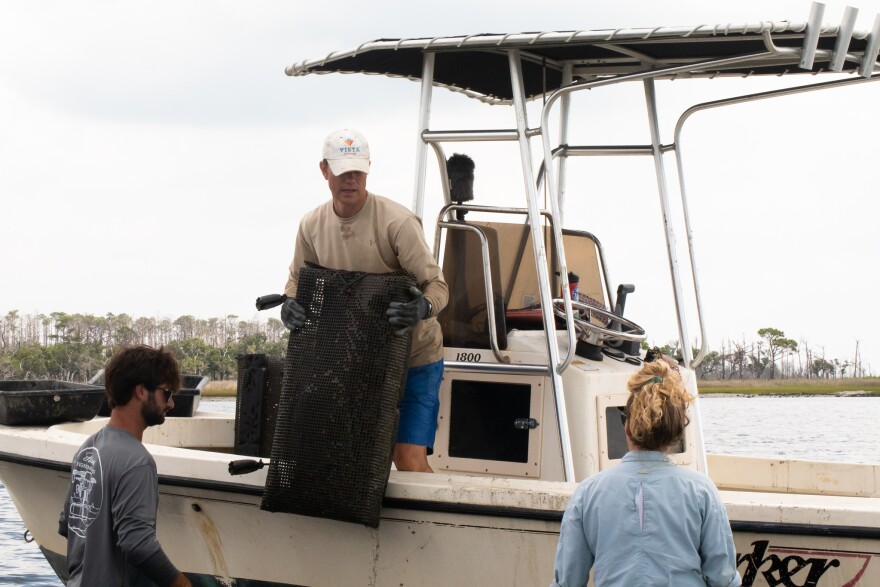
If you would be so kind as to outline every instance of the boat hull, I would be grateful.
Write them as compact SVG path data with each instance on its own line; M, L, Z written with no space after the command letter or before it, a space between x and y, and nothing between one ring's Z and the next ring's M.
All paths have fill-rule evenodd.
M573 484L546 483L545 491L522 495L518 486L477 479L471 488L443 476L433 484L431 475L396 475L392 481L378 530L336 521L260 510L260 486L251 484L232 484L160 475L160 503L157 521L159 539L172 560L200 585L253 586L281 585L316 586L484 585L531 586L550 582L561 514ZM746 585L779 585L831 587L880 584L880 531L869 526L835 525L835 520L847 517L828 509L822 524L784 522L799 515L794 506L781 510L770 495L723 492L734 530L740 571ZM0 456L0 476L27 526L61 579L66 579L66 542L57 532L57 515L70 479L63 462L22 458L8 454ZM749 510L757 518L763 500L781 521L751 521L741 518ZM863 499L863 506L876 506L876 499ZM452 484L452 491L437 488Z
M259 510L260 495L160 485L160 505L157 518L158 538L174 563L188 574L205 579L198 584L213 584L207 579L217 577L218 584L253 585L433 585L466 584L531 586L548 582L558 535L558 521L416 510L385 507L378 530L348 523ZM30 531L62 579L65 562L66 542L57 532L57 515L47 516L46 511L59 511L69 479L61 472L3 462L0 475Z

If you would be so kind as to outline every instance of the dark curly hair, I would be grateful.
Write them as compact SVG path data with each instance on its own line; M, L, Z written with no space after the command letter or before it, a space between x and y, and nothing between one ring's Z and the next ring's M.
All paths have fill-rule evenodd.
M178 363L172 354L161 347L157 349L144 345L120 348L107 363L104 370L105 392L108 404L111 408L126 405L131 399L134 389L140 384L152 391L163 384L176 392L181 386L181 376Z

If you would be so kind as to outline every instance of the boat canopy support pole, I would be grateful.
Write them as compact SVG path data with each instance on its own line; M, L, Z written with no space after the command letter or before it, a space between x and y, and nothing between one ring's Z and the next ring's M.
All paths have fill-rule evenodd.
M442 147L443 146L435 142L430 144L435 154L438 163L438 167L441 171L440 176L442 193L443 191L445 205L451 204L451 193L447 173L441 172L446 169L446 158L445 153ZM439 261L439 255L435 255L435 260Z
M417 217L422 219L424 210L424 199L426 180L427 145L422 136L423 131L427 130L430 122L430 115L432 96L435 54L431 52L425 52L423 58L423 65L418 126L416 152L416 168L412 210Z
M661 146L660 135L657 113L655 88L653 79L645 79L644 87L652 145L654 152L654 165L666 238L669 263L672 280L675 305L678 320L679 338L683 358L686 366L690 367L692 358L688 334L679 266L677 257L675 236L670 215L670 211L667 182Z
M555 191L556 187L553 162L554 152L550 145L549 130L549 116L556 101L573 92L622 83L626 81L638 81L650 82L653 91L652 80L657 77L689 72L694 69L693 63L683 66L677 66L625 75L616 78L575 82L554 91L547 99L542 110L540 132L543 143L543 169L551 194L550 200L552 205L558 208L558 203ZM662 154L672 149L660 143L655 109L651 134L656 135L648 153L643 146L627 146L620 150L616 147L600 147L592 154L590 148L577 148L579 155L594 154L606 154L628 155L651 154L662 163ZM775 54L769 49L765 52L734 56L701 63L702 68L715 67L725 67L731 65L770 58ZM563 292L566 303L566 316L572 316L567 292ZM681 295L678 284L674 284L676 288L676 300L680 299ZM687 331L683 324L679 323L680 332ZM660 173L664 167L655 165ZM690 349L685 347L684 351L690 355ZM567 283L567 274L561 276ZM665 173L662 185L665 190ZM669 218L664 213L664 222Z
M557 190L560 213L558 220L561 226L564 226L564 216L566 193L565 191L567 178L567 158L562 157L559 162L557 186ZM571 97L569 93L562 97L560 106L559 135L559 145L568 145L569 120ZM564 86L570 85L573 80L573 65L567 61L563 67L561 84Z
M575 481L571 444L563 385L559 366L559 354L548 269L543 225L538 207L538 199L530 144L526 132L528 126L520 51L509 50L508 57L517 128L522 170L528 205L528 218L537 270L542 314L547 341L549 367L548 373L554 394L563 461L564 481ZM570 297L568 293L567 270L558 222L553 221L553 226L566 308L566 315L572 315ZM574 350L575 343L572 321L567 321L567 329L570 333L569 356ZM551 197L552 208L558 208L555 198ZM554 219L558 217L553 209Z
M676 124L674 132L674 146L682 206L687 237L696 304L697 317L700 327L701 336L700 347L690 366L694 368L700 365L708 351L706 332L702 315L702 303L697 274L697 266L693 235L689 215L686 184L684 173L684 151L682 143L682 132L685 124L693 114L710 109L766 99L871 82L880 80L880 74L871 77L825 82L722 99L694 105L681 114Z

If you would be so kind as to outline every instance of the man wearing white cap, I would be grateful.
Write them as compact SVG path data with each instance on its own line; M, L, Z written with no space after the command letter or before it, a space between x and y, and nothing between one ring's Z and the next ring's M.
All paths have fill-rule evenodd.
M406 387L400 409L400 419L393 459L397 470L432 472L426 457L432 452L439 409L439 388L443 372L442 332L435 317L447 305L448 288L426 242L420 220L407 208L386 198L366 191L366 180L371 165L368 141L356 130L342 129L329 134L325 140L320 168L331 193L331 200L309 212L301 220L285 292L289 297L282 306L281 317L287 329L296 330L305 323L305 311L295 300L299 270L308 261L333 269L382 273L405 269L415 276L418 286L410 289L412 300L408 302L393 302L387 312L390 323L402 329L412 329L412 346Z

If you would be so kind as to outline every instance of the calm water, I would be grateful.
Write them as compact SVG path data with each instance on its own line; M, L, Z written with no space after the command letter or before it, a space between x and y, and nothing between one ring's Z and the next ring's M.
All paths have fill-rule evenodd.
M710 398L701 400L705 441L709 452L717 453L871 463L880 464L880 407L880 398L783 398L765 397L743 398ZM10 498L0 484L0 585L57 586L61 585L35 544L23 541L24 526ZM201 409L234 412L234 400L202 400Z

